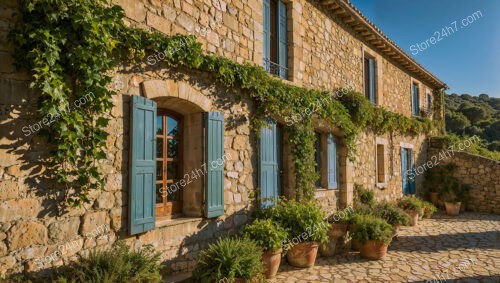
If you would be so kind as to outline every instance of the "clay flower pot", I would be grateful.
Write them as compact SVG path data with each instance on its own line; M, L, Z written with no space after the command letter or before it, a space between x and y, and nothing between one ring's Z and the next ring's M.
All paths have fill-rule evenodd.
M455 216L459 215L461 204L461 202L445 202L445 206L447 215Z
M438 193L436 192L430 192L429 194L431 203L437 207L439 203Z
M318 250L319 244L316 242L303 242L294 245L287 253L287 259L289 264L295 267L310 267L314 266Z
M370 240L365 242L365 243L360 245L360 253L361 257L374 260L382 259L386 254L387 253L388 245L381 241L378 241Z
M329 234L330 237L335 237L337 238L342 237L347 234L348 224L344 223L331 223Z
M409 225L412 226L416 226L418 224L419 216L418 212L413 210L408 210L404 211L410 216L410 221Z
M265 277L268 279L274 278L276 275L280 265L281 259L282 250L281 248L275 252L271 251L265 251L262 256L262 260L264 264L265 272Z
M334 237L334 238L329 237L329 241L325 244L324 245L320 245L319 250L320 250L320 254L325 257L329 257L334 256L336 249L336 245L339 238Z

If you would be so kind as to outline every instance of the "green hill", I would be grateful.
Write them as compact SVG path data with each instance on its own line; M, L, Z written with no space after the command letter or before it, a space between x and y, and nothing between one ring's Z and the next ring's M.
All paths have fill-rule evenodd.
M491 97L486 94L482 94L478 96L472 96L468 94L459 95L454 93L445 96L445 101L446 129L448 133L453 133L459 136L471 136L475 135L481 137L484 141L483 145L492 151L500 151L500 98Z

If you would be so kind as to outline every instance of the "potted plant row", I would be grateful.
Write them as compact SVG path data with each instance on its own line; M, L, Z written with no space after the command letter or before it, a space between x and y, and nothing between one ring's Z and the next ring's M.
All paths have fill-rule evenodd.
M404 197L398 201L398 206L404 210L409 216L410 217L410 221L409 222L410 226L414 226L418 224L419 216L419 215L423 215L424 210L423 209L422 201L419 199L415 197L411 196L406 196Z

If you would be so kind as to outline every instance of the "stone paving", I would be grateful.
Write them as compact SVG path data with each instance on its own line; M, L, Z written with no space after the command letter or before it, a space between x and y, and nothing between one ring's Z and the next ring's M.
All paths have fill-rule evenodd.
M358 252L353 252L328 258L318 258L314 267L307 269L294 268L283 262L277 276L272 282L400 282L489 282L500 283L500 215L491 215L475 213L464 213L457 217L451 217L441 214L436 214L433 218L422 221L416 227L402 227L398 239L391 243L388 254L384 259L377 261L371 261L360 258Z

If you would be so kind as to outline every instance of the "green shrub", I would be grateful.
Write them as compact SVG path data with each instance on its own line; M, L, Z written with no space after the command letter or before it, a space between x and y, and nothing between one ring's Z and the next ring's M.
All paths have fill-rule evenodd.
M193 277L200 282L211 282L214 280L226 279L233 282L235 278L241 278L249 280L258 276L263 272L262 257L262 251L255 241L245 238L225 237L218 240L218 241L208 246L208 248L200 252L197 261L197 265L193 272Z
M354 197L354 202L357 206L358 205L364 204L370 206L374 205L376 203L375 198L375 193L372 191L365 189L364 189L363 185L359 184L355 184Z
M161 278L159 260L159 254L154 252L153 246L148 246L143 250L135 252L130 250L130 248L122 242L118 242L110 251L104 251L92 252L87 258L83 258L79 261L71 264L58 270L56 276L56 282L64 283L69 282L90 282L101 283L124 282L160 282Z
M288 231L288 239L290 240L300 238L300 241L310 242L311 241L323 243L328 240L327 231L328 233L329 225L325 219L325 215L317 204L313 202L298 202L292 200L288 201L282 201L280 204L273 207L267 212L268 216L277 222Z
M404 210L411 210L416 211L419 215L423 215L424 210L423 209L423 205L422 200L419 199L415 197L410 196L406 196L404 197L398 201L398 206Z
M362 243L370 240L381 241L387 244L391 242L393 234L393 230L391 225L387 223L384 219L376 217L369 215L357 215L355 218L355 225L353 230L351 233L353 239L357 240Z
M282 247L284 241L287 239L288 235L287 231L277 222L271 219L257 219L252 223L247 225L244 232L245 236L255 241L262 249L272 251L274 252L278 250Z
M384 201L375 205L373 209L373 215L374 215L383 219L392 226L401 225L407 225L410 219L407 213L406 213L395 205Z

